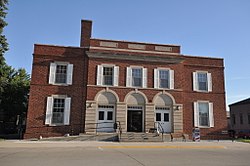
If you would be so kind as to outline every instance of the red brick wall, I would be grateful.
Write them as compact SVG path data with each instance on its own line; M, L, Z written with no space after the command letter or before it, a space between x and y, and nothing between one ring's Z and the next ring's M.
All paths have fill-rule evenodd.
M35 45L33 63L31 85L29 101L29 106L27 118L27 126L25 136L25 138L39 137L40 135L44 137L51 136L56 136L63 135L67 133L73 134L77 134L83 132L85 109L86 87L86 75L87 69L84 53L85 49L75 48L71 48L55 46ZM66 95L71 97L71 109L70 126L60 126L52 127L45 124L45 120L47 97L52 96L50 95ZM74 65L73 68L73 84L68 86L57 86L48 84L49 77L50 63L55 61L69 62Z

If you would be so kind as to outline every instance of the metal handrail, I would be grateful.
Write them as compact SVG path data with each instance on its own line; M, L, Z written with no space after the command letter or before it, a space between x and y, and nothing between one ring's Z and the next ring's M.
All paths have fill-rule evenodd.
M106 123L106 124L110 123L114 124L117 123L118 124L117 128L118 127L120 137L121 137L122 131L122 129L120 121L116 121L116 122L102 122L90 123L86 123L85 126L88 125L94 124L96 126L93 128L94 127L90 128L85 128L85 131L88 129L95 129L96 134L97 133L97 129L108 128L115 128L113 126L111 127L100 127L97 125L101 124L105 124Z
M161 130L162 140L163 142L164 138L163 140L164 136L164 129L160 123L161 122L154 122L154 129L155 127L157 130L158 132L159 128ZM159 124L157 126L157 128L155 126L155 124Z

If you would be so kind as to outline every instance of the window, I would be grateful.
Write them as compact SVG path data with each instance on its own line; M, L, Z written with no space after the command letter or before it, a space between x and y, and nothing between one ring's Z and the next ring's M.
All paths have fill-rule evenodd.
M50 66L49 83L49 84L64 85L70 85L72 84L73 68L73 64L69 64L64 62L57 62L55 63L51 63Z
M147 70L146 68L138 67L127 67L127 75L126 86L129 87L139 87L146 88L147 86Z
M107 118L107 120L113 120L113 111L108 111Z
M156 121L161 121L161 113L156 113Z
M169 88L169 71L165 70L159 70L159 87L162 88Z
M243 116L241 112L240 115L240 124L243 124Z
M212 91L212 84L211 73L205 72L201 72L197 71L199 72L194 72L193 75L193 87L194 91L197 91L208 92Z
M142 87L142 69L141 69L136 68L132 69L132 86L138 87Z
M69 125L70 112L70 108L71 98L63 95L55 95L51 97L47 97L47 102L46 115L45 124L52 125Z
M99 111L99 118L97 119L101 120L104 120L104 111Z
M163 69L159 68L158 69L154 69L154 88L161 88L174 89L174 70L167 69L161 68Z
M67 65L57 65L56 68L56 76L55 83L61 84L59 83L63 84L66 84L67 78Z
M198 81L198 89L203 91L207 91L208 89L207 74L208 73L197 73Z
M59 99L55 98L54 100L53 107L52 120L52 124L63 124L64 121L62 120L64 120L63 115L64 115L65 99Z
M103 85L113 85L113 67L103 67Z
M194 102L194 126L197 127L214 127L214 123L213 110L213 103L208 102L204 101L200 101L202 102Z
M199 115L199 126L209 126L209 108L208 103L198 103Z
M118 86L118 82L119 68L118 66L110 65L98 65L97 68L97 85L104 86Z
M169 113L164 113L164 122L169 122Z

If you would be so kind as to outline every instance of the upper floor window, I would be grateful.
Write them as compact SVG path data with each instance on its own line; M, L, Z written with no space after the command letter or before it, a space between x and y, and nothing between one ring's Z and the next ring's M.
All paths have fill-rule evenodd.
M147 86L147 69L142 67L127 67L127 75L126 86L129 87L139 87L146 88Z
M197 127L214 127L214 123L213 110L213 103L208 102L204 101L197 101L199 102L194 102L194 126Z
M142 68L132 68L132 86L137 87L142 87Z
M161 88L174 89L174 70L166 69L162 68L162 69L160 68L158 69L154 69L154 87L157 88Z
M55 96L48 97L47 100L47 104L46 115L45 124L54 125L69 125L70 112L70 108L71 98L63 95L53 95Z
M203 71L196 71L198 72L193 72L193 90L195 91L199 91L208 92L212 91L212 80L211 73L210 73Z
M72 84L73 66L73 64L69 64L64 62L57 62L55 63L51 63L50 66L49 83L49 84L70 85Z
M118 86L118 82L119 68L118 66L110 65L98 65L97 68L97 85L115 86Z

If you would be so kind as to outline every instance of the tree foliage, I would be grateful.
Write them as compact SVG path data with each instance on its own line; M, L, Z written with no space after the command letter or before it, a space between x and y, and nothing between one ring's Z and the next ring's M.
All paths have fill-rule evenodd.
M7 22L5 21L7 10L8 0L0 0L0 122L3 124L0 124L0 133L4 133L2 131L7 129L3 127L8 127L9 122L15 122L18 114L20 117L24 117L27 111L28 97L29 92L30 76L24 69L16 69L12 67L7 64L4 57L4 53L8 50L8 45L7 40L3 32L4 27L7 26Z
M4 53L8 50L8 45L7 40L5 36L4 34L3 36L3 30L6 25L7 27L7 22L5 20L7 14L6 10L7 11L8 0L0 0L0 62L4 61L4 56L3 58Z
M16 70L8 65L4 65L3 68L4 73L3 74L1 78L1 84L0 106L1 110L4 112L5 118L5 122L6 120L10 120L17 117L15 116L17 115L24 115L27 110L28 97L29 89L30 76L26 73L25 69L20 69Z

